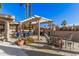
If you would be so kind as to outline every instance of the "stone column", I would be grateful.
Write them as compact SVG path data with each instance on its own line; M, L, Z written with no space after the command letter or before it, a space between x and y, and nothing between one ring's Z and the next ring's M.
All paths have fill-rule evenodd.
M40 21L38 19L38 40L40 40Z
M5 32L6 38L5 36L6 40L6 41L10 41L10 40L9 36L10 38L9 31L10 33L9 26L9 21L6 21L5 26Z

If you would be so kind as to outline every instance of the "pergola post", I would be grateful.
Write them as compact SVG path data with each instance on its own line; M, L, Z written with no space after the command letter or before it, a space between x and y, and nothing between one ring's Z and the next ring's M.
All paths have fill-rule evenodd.
M10 37L9 33L10 29L9 31L9 21L6 21L5 28L5 29L6 41L10 41L9 35Z
M40 21L38 19L38 40L40 40Z
M20 23L20 29L19 29L21 33L22 31L22 23Z
M52 31L51 33L52 29L52 22L50 22L50 37L51 35Z
M22 35L21 34L23 30L22 27L22 23L20 21L19 25L19 29L18 29L20 33L20 38Z

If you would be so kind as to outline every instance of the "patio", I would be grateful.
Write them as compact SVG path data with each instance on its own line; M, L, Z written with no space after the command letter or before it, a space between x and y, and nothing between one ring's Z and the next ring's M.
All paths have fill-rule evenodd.
M7 42L0 42L0 56L27 56L29 55L25 53L20 47L16 45L12 45L11 43Z

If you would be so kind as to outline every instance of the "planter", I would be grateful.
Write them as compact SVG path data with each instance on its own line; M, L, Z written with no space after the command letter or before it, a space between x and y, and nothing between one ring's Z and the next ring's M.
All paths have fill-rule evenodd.
M23 40L19 40L15 43L20 46L24 45L24 40L22 39Z
M33 38L29 37L25 40L25 44L27 45L28 44L32 44L34 42Z

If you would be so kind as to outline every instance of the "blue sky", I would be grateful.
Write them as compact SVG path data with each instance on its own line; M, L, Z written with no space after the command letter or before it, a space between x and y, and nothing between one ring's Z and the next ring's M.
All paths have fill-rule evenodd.
M60 25L62 21L62 20L66 20L68 24L79 24L79 4L75 3L77 4L72 3L68 4L70 3L33 3L32 6L33 15L37 15L51 19L55 22L53 23ZM23 20L24 18L24 7L19 5L19 3L3 3L5 4L1 4L3 5L2 10L0 10L0 13L4 14L8 14L16 16L16 21L18 22Z

